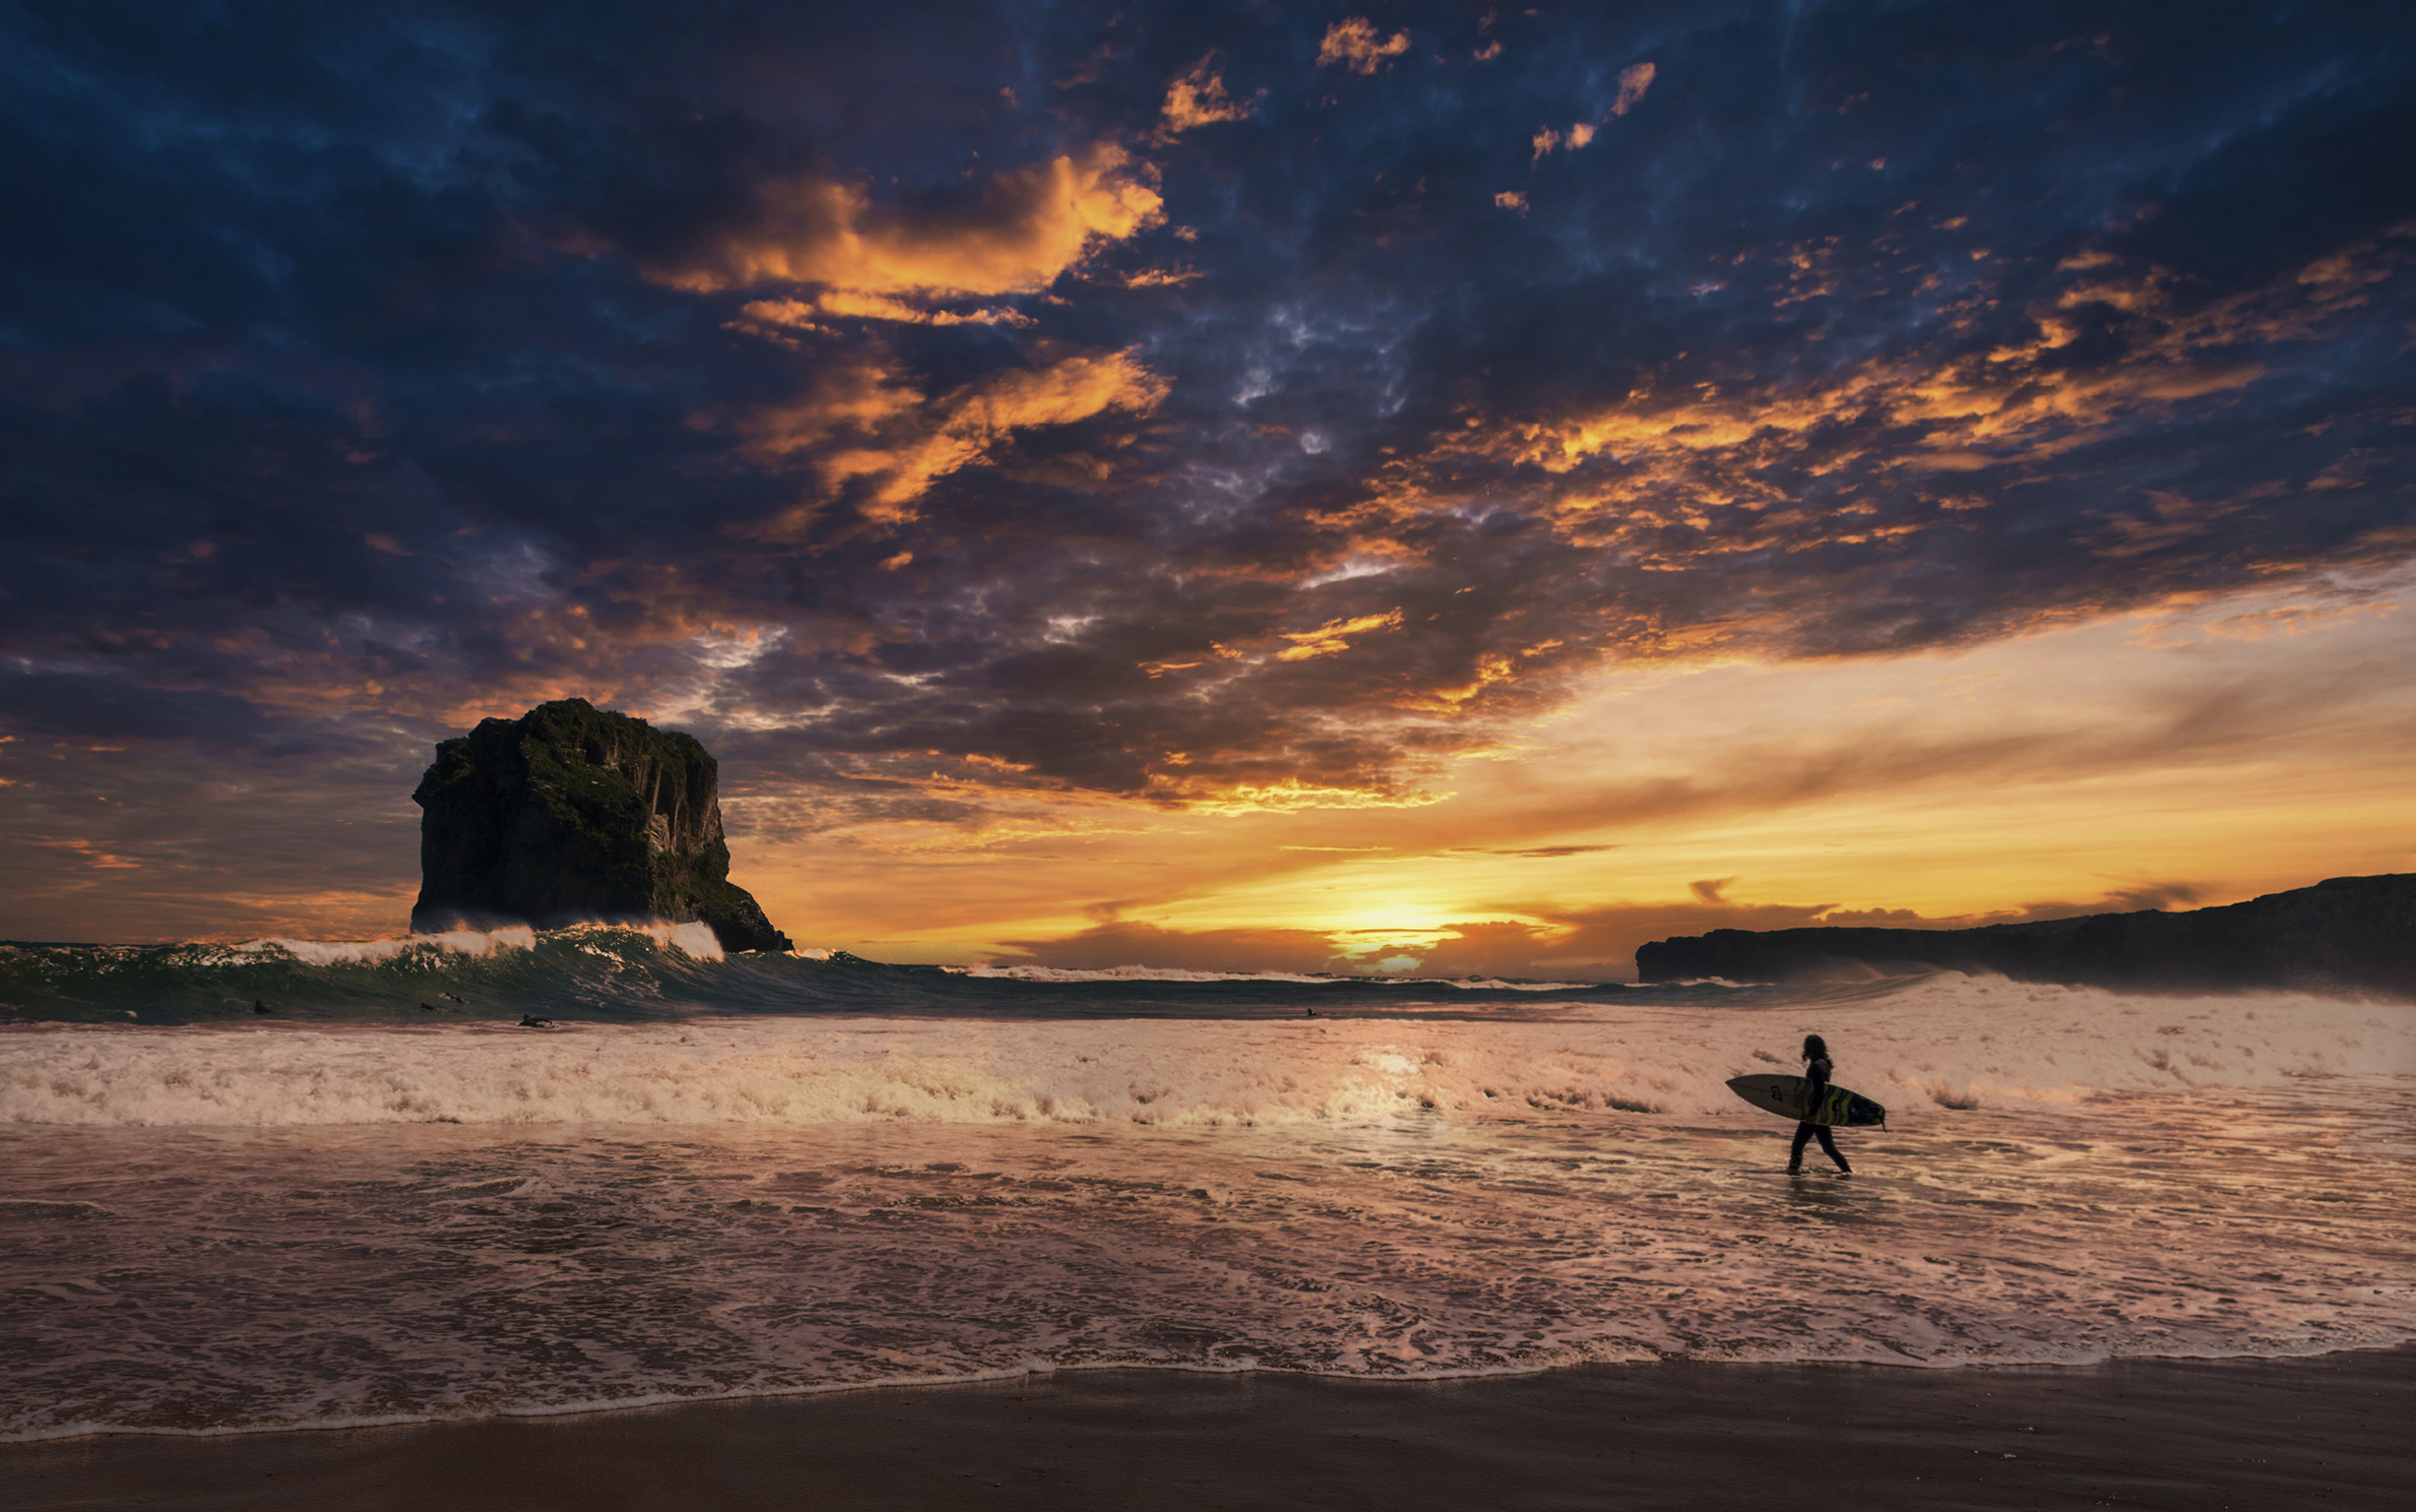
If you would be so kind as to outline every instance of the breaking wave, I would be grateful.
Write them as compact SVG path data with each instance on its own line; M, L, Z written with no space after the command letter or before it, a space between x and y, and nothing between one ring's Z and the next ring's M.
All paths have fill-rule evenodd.
M597 925L542 931L522 927L357 941L264 938L238 944L193 943L154 946L0 945L0 1020L176 1024L251 1018L256 1005L279 1017L309 1022L472 1022L533 1015L563 1020L621 1022L711 1014L1064 1015L1245 1017L1321 1010L1419 1011L1601 996L1621 991L1617 985L1478 978L1447 980L1183 971L1135 966L1089 972L1031 966L958 968L885 965L827 950L726 955L705 924Z

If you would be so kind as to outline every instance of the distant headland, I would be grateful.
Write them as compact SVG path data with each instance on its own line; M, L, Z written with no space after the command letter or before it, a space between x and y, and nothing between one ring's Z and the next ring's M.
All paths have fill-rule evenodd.
M1834 979L1880 971L1927 968L2002 975L2015 980L2117 988L2199 992L2232 989L2349 989L2416 998L2416 873L2337 878L2233 905L2171 914L2147 911L1949 930L1812 927L1769 931L1724 930L1643 944L1636 953L1638 979L1648 983L1714 977L1754 982Z
M705 922L726 950L791 951L792 941L772 925L752 895L729 881L731 859L718 799L718 763L691 734L654 730L646 722L572 698L541 704L516 721L486 719L468 735L444 741L412 797L423 810L421 833L422 885L410 921L416 934L518 922L548 928L583 920Z

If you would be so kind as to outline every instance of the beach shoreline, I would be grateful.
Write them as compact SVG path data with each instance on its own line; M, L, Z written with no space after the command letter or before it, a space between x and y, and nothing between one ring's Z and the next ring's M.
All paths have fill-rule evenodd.
M22 1512L157 1504L249 1512L300 1507L447 1508L828 1507L1348 1507L1424 1505L1682 1507L1746 1504L1783 1493L1790 1506L2399 1506L2406 1496L2404 1423L2416 1418L2416 1346L2287 1358L2125 1359L2084 1366L1905 1367L1671 1361L1435 1381L1123 1369L1069 1371L987 1382L715 1401L560 1416L200 1437L108 1434L0 1446L0 1468Z

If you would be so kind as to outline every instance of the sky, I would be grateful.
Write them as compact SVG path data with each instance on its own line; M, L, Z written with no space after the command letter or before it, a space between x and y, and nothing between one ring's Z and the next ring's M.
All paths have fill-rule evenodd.
M810 5L74 4L0 3L0 937L130 941L398 934L417 886L415 782L438 740L569 695L697 734L719 758L735 877L798 942L892 961L1625 977L1638 942L1716 927L1966 923L2228 902L2334 876L2416 869L2416 26L2400 6L2337 4Z

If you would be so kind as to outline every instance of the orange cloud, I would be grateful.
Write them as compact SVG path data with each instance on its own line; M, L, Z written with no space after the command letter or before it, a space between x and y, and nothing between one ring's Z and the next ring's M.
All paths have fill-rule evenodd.
M1170 138L1182 131L1205 125L1243 119L1249 114L1250 105L1231 99L1222 79L1211 70L1212 54L1170 83L1162 113L1161 136Z
M1364 17L1355 17L1333 24L1323 37L1318 60L1320 65L1342 62L1356 73L1371 75L1388 59L1407 51L1411 44L1407 32L1397 32L1389 38L1379 40L1371 21Z
M127 869L140 867L142 863L105 850L87 840L26 836L27 843L48 849L68 851L81 858L83 865L95 869Z
M818 370L813 388L793 404L761 410L746 422L750 452L760 460L780 459L818 447L842 433L876 433L892 420L910 413L922 403L922 395L878 361L866 359L850 364L832 364Z
M1155 170L1113 144L1101 144L1079 157L1067 156L994 177L970 215L875 204L863 188L815 177L770 183L760 191L756 223L730 234L706 254L648 271L664 283L705 292L780 283L822 284L856 296L991 296L1043 289L1101 244L1127 238L1162 220L1162 199L1151 185Z
M1263 813L1282 813L1317 809L1421 808L1447 801L1453 793L1406 789L1330 786L1288 778L1268 785L1240 784L1217 788L1205 787L1182 794L1182 806L1188 811L1231 816Z
M1395 608L1387 612L1329 622L1313 631L1282 633L1282 638L1297 643L1292 647L1277 654L1276 661L1299 662L1339 654L1350 649L1351 642L1347 638L1381 629L1400 629L1403 622L1402 610Z
M1533 155L1530 162L1539 161L1545 157L1564 145L1571 151L1582 149L1590 144L1597 134L1596 126L1581 122L1572 125L1564 136L1556 129L1548 128L1539 131L1532 140Z
M877 484L861 507L868 519L891 524L915 518L914 503L935 479L981 461L1020 430L1077 422L1112 410L1145 414L1162 403L1171 386L1128 351L1070 356L1043 369L1009 371L930 402L887 368L873 363L826 370L811 393L795 405L762 411L750 420L750 450L759 458L778 459L808 451L819 453L816 467L833 490L859 476ZM807 503L777 518L765 533L776 538L793 535L814 514L817 505Z
M754 300L741 307L741 324L822 331L818 318L851 318L941 326L976 324L1029 327L1034 319L1007 306L962 312L924 309L894 298L851 290L830 289L810 301L797 299Z
M1656 65L1650 61L1626 67L1619 76L1620 92L1609 113L1614 116L1622 116L1641 101L1657 74Z
M1691 459L1754 469L1803 454L1815 431L1847 420L1919 433L1916 449L1867 453L1848 443L1831 443L1813 467L1826 472L1855 460L1924 471L1962 472L2017 456L2034 459L2062 452L2134 412L2245 387L2266 370L2245 347L2303 331L2327 295L2342 309L2363 299L2364 281L2356 272L2334 273L2330 261L2313 298L2299 275L2269 290L2186 313L2174 311L2160 273L2075 284L2030 310L2036 336L1939 365L1875 360L1787 393L1708 384L1666 395L1643 385L1615 406L1500 428L1445 433L1445 447L1487 452L1564 473L1597 457L1662 471ZM2103 305L2134 318L2140 329L2124 360L2098 367L2062 364L2061 351L2086 334L2081 310ZM1798 248L1792 258L1812 295L1830 291L1837 277L1827 247ZM1779 504L1734 471L1705 502Z

